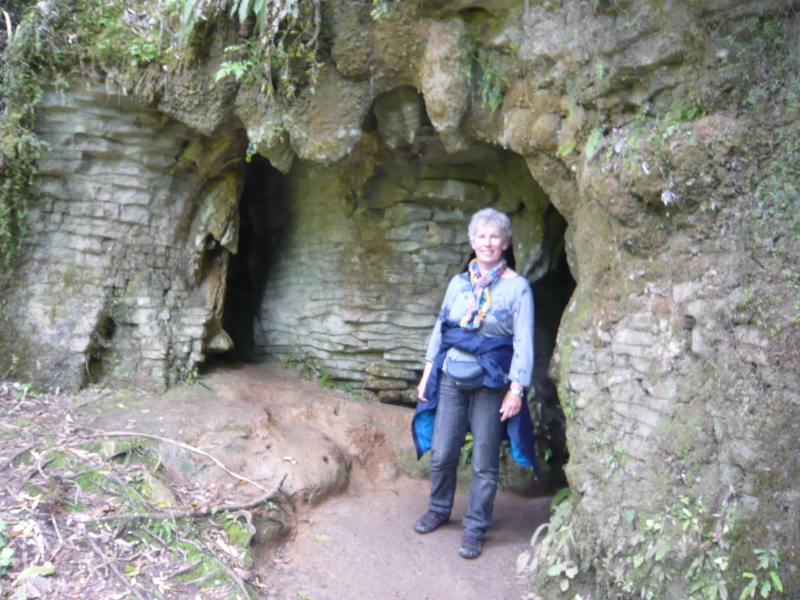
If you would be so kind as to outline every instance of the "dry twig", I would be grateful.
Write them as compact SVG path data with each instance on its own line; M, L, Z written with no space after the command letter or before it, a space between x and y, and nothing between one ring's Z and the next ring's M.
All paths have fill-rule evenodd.
M119 581L121 581L138 600L145 600L139 592L102 552L102 551L88 535L84 539L90 546L95 553L104 560L106 561L106 566L112 571Z
M166 579L171 579L192 571L203 562L199 559L198 559L180 568L174 572L166 576Z
M106 436L143 437L171 444L181 448L198 454L210 459L218 466L235 478L250 484L268 493L268 490L256 482L248 478L238 474L228 469L220 460L208 453L198 448L173 439L162 436L137 432L114 431L108 432L97 430L93 430L97 435Z
M152 513L135 513L111 515L95 518L81 518L76 515L76 521L84 523L96 523L112 521L131 521L151 519L153 520L183 518L201 518L213 515L220 510L232 511L247 510L254 508L276 497L287 475L285 474L270 492L259 498L250 502L242 504L225 504L212 507L199 511L164 511Z
M17 458L22 455L34 448L36 444L30 444L16 453L4 462L0 467L0 471L4 470L7 467Z

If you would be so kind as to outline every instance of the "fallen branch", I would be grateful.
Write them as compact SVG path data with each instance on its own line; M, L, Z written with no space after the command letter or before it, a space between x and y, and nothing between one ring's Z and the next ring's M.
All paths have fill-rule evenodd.
M220 566L236 584L243 593L246 598L250 596L247 588L242 578L237 575L233 569L220 560L215 558Z
M108 566L114 574L128 589L138 600L145 600L141 594L138 591L112 563L102 552L102 551L89 536L85 536L84 539L91 547L96 554L106 562L106 566Z
M530 544L531 548L535 548L539 536L543 531L547 530L549 526L549 522L546 522L539 525L533 535Z
M202 548L193 542L185 539L182 542L194 547L200 553L216 562L220 567L236 584L244 594L247 599L249 597L249 593L245 584L241 577L240 577L227 565L222 561L213 553L209 554Z
M219 505L198 511L164 511L152 513L130 513L91 518L82 518L78 515L73 516L77 522L88 523L98 523L112 521L131 521L153 519L151 520L186 518L202 518L210 516L221 510L232 511L248 510L256 507L276 497L286 477L285 473L273 489L263 496L250 502L242 504L227 504Z
M215 508L218 510L227 510L231 511L244 510L248 510L256 507L266 502L275 498L279 492L288 474L284 474L276 485L265 495L250 502L242 504L225 504ZM214 511L212 507L209 511Z
M34 448L36 444L32 444L22 449L16 453L4 462L0 467L0 471L4 470L7 467L15 460L20 456L24 454Z
M221 468L226 472L235 478L255 486L267 493L268 490L256 482L250 479L229 470L220 460L208 453L198 448L170 438L156 435L137 432L129 432L115 431L107 432L100 430L90 430L96 432L96 434L106 436L143 437L171 444L183 449L199 454L208 458Z
M192 580L185 582L188 585L198 585L202 589L205 582L214 577L222 570L217 568Z
M49 560L52 563L55 557L61 549L64 544L64 541L57 524L54 516L51 514L50 518L53 525L55 531L58 537L59 542L55 550L51 554Z
M193 562L182 567L170 574L165 577L167 579L171 579L192 571L198 566L203 562L199 559L198 559Z

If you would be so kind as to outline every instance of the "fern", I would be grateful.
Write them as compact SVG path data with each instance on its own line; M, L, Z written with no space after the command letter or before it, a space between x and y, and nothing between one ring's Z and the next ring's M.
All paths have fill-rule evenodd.
M195 9L197 6L199 0L183 0L183 9L181 13L181 21L182 25L180 31L179 36L181 40L185 40L193 27L195 22Z
M569 487L565 487L560 489L553 497L551 501L551 511L555 511L556 507L571 496L572 491Z
M602 129L596 126L590 133L585 146L585 152L587 160L591 160L595 153L601 138L602 134Z
M241 24L255 21L255 26L240 44L228 48L238 50L237 60L227 61L222 64L215 78L215 82L232 75L238 81L254 82L262 79L262 90L270 97L277 93L284 98L292 98L302 86L312 89L321 64L317 59L318 38L321 27L321 0L175 0L181 20L179 40L184 45L199 23L217 18L221 9Z
M597 58L595 64L595 71L596 79L601 82L603 81L606 74L605 73L603 65L599 58Z
M253 11L258 19L262 18L265 11L266 5L266 0L255 0L253 6ZM260 20L259 23L260 25Z
M558 149L556 153L558 157L562 158L568 155L573 151L576 146L576 141L570 141L561 145Z

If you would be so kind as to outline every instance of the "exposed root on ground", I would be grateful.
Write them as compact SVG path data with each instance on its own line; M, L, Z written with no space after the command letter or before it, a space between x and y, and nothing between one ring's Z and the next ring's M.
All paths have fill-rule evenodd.
M142 433L87 431L73 409L77 405L102 395L89 389L77 397L64 394L37 395L18 384L0 383L0 474L5 484L0 491L0 598L58 598L111 599L132 595L138 599L187 600L219 598L247 598L271 591L253 569L249 549L258 522L269 522L279 528L285 516L278 503L283 477L269 490L249 479L236 475L210 454L177 441ZM151 439L171 443L209 458L239 481L233 496L220 486L186 481L167 470L147 443ZM253 499L244 497L244 481L266 492Z

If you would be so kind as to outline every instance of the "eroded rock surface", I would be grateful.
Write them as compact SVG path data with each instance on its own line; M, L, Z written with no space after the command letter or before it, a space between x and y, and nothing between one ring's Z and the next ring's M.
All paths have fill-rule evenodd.
M796 570L798 496L796 482L798 392L797 207L797 16L781 2L564 2L401 2L379 23L369 17L370 3L330 2L325 64L314 94L304 89L291 107L271 104L244 86L226 108L223 91L160 109L177 120L98 91L49 95L41 111L41 134L53 145L35 185L46 196L30 217L33 233L17 283L4 295L10 320L1 326L18 340L19 372L51 385L80 385L100 379L161 387L228 343L220 331L230 299L229 263L256 291L241 305L253 355L284 353L388 401L411 398L425 342L448 278L461 268L468 254L466 222L473 209L492 204L513 216L517 267L535 284L556 272L562 248L577 287L562 316L552 369L566 417L571 494L538 550L519 563L536 594L555 598L564 589L584 597L667 596L659 581L682 581L689 565L699 565L686 585L740 595L746 573L757 569L756 549L779 549L783 584L795 593L800 587ZM237 187L249 178L256 191L236 205ZM195 120L214 114L213 136ZM247 141L263 157L244 163ZM684 525L682 506L703 517ZM277 171L258 179L266 158ZM247 203L247 219L236 222L236 210Z
M41 162L35 191L44 196L31 213L29 250L18 270L14 287L5 294L15 341L4 358L17 357L28 376L55 387L72 388L105 381L161 388L190 372L203 358L204 345L218 333L227 256L214 248L236 249L238 226L238 198L241 178L236 168L243 145L235 131L221 132L214 140L197 136L196 132L156 111L140 107L100 88L48 93L42 103L38 130L52 148Z

